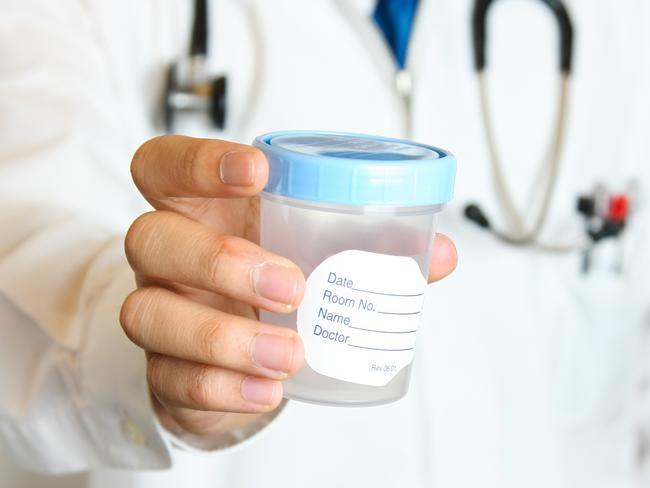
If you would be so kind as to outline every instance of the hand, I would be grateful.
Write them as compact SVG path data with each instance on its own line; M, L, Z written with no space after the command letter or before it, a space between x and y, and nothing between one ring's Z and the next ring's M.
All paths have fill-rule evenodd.
M301 301L304 289L304 278L299 268L287 259L259 248L259 203L257 195L267 182L268 168L264 154L253 147L222 141L175 136L163 136L148 141L137 150L132 163L132 175L139 190L156 210L140 216L129 229L125 243L127 257L135 273L138 289L128 296L123 305L120 319L127 336L146 351L147 358L147 378L161 421L170 428L179 426L186 431L201 436L218 436L249 423L278 406L282 397L282 381L300 369L304 355L300 337L291 329L260 323L257 319L257 308L280 313L291 313ZM429 280L440 279L452 271L456 262L455 248L450 240L440 234L435 240Z

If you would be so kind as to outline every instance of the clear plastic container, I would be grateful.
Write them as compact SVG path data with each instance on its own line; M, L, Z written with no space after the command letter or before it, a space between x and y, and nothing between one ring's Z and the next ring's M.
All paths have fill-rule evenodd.
M316 132L282 132L260 136L254 144L266 153L270 167L270 178L261 200L261 246L289 258L301 268L307 280L305 297L297 312L287 315L261 311L261 321L297 329L305 345L305 364L295 376L284 383L285 397L320 404L356 406L381 404L398 400L408 391L410 373L435 229L436 215L451 197L455 170L455 158L440 149L400 140L348 134Z

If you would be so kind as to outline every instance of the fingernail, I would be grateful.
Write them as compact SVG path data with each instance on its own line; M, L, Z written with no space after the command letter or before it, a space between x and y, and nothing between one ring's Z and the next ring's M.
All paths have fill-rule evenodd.
M296 296L298 283L298 274L296 269L283 266L272 263L266 263L254 268L252 272L252 278L254 290L257 295L275 302L289 306L293 304Z
M285 374L291 370L294 356L294 351L295 345L294 341L287 337L280 336L269 334L259 334L254 337L251 347L251 355L253 362L259 366Z
M221 181L225 184L235 186L251 186L254 182L254 162L252 153L245 152L230 152L223 155L220 162L219 169L219 174Z
M278 395L277 390L279 383L276 381L252 376L248 376L241 382L240 392L243 399L253 403L266 406L274 404Z

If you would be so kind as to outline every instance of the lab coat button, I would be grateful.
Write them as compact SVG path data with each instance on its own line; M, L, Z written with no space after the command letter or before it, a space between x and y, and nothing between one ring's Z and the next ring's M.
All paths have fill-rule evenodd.
M144 446L146 442L144 435L142 431L135 423L128 419L124 419L121 423L121 429L122 433L127 440L132 443L139 446Z

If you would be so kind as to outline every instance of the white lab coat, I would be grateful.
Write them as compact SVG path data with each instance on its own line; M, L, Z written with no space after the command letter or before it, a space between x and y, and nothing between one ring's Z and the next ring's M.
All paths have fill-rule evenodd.
M325 129L406 136L450 149L459 158L456 197L440 219L440 229L456 239L460 264L452 277L429 287L410 394L393 405L359 409L326 408L291 402L274 422L238 447L203 455L173 447L156 426L148 402L142 353L123 336L117 320L121 300L135 286L122 251L122 237L133 219L148 208L130 181L128 165L135 147L161 130L156 123L165 64L187 51L191 3L169 0L130 1L4 0L0 20L0 443L6 457L0 468L0 486L172 487L343 486L471 488L628 487L641 485L649 447L648 348L650 323L648 208L643 196L650 183L650 33L650 5L645 1L568 0L576 28L576 50L567 135L560 176L544 237L548 241L569 241L580 236L583 223L574 210L576 197L602 182L620 190L632 179L640 184L635 214L622 242L599 245L592 274L581 276L579 254L553 255L505 246L463 219L462 208L469 200L480 201L496 225L501 226L480 120L476 81L472 67L468 0L422 0L407 62L414 79L412 134L405 134L405 112L394 87L394 65L370 19L373 0L223 0L210 6L212 69L229 73L229 129L223 134L207 132L198 121L187 121L182 131L248 141L261 132L282 129ZM517 202L523 208L533 186L553 118L557 73L556 27L540 2L497 2L490 17L488 62L498 138ZM15 470L13 462L46 474L91 470L89 474L55 480ZM610 271L620 253L626 270L619 276Z

